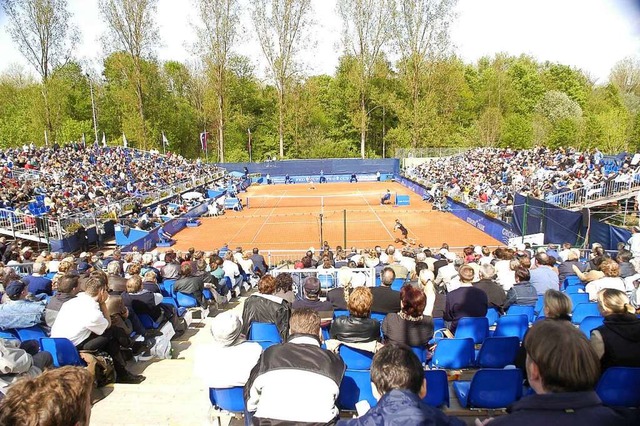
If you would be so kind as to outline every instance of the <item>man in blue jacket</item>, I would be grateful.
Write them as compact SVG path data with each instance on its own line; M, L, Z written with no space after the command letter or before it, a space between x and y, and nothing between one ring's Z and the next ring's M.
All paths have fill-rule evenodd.
M388 344L378 351L373 358L371 369L372 392L379 402L365 414L359 418L339 421L337 425L352 426L398 425L409 426L415 425L432 426L451 426L466 425L463 421L455 417L448 417L441 411L428 405L421 400L427 394L427 386L422 366L416 355L407 347Z

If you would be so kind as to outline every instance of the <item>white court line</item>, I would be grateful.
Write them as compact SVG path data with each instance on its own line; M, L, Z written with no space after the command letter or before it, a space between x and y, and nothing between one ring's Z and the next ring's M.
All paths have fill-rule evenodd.
M283 193L270 212L266 217L259 229L256 231L252 240L251 243L255 242L257 237L265 226L276 209L283 196L285 195L287 191L283 191Z
M385 225L381 218L380 217L370 204L364 195L359 191L366 204L368 205L370 210L371 210L385 230L386 230L390 237L395 241L395 237L389 230Z

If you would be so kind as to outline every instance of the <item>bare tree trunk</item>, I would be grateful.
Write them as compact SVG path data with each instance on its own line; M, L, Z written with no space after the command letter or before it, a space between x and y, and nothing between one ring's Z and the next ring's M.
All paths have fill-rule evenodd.
M283 86L281 86L278 95L278 102L279 122L278 126L279 132L279 151L280 159L284 158L284 120L283 116L284 112L284 99Z
M223 163L224 161L224 107L224 96L222 91L222 87L219 87L218 90L218 148L218 154L219 162Z
M361 158L364 159L365 157L366 131L367 131L367 116L365 98L364 89L361 93L360 105L361 107Z

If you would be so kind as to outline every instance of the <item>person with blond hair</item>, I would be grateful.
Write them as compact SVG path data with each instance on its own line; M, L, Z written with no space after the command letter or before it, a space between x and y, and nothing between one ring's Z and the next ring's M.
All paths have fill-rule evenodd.
M339 316L333 320L330 330L330 335L332 339L336 339L348 343L365 343L380 339L380 324L377 320L370 318L373 296L371 290L367 287L357 287L350 292L347 306L350 314L349 316Z
M628 297L624 292L616 289L604 289L597 293L598 308L604 317L604 324L591 332L591 344L600 359L603 370L613 366L640 367L640 320L635 314L635 308L631 305Z
M598 292L601 290L608 288L619 290L623 292L625 291L625 285L623 280L620 276L619 264L615 261L611 259L605 259L600 266L600 270L604 275L604 277L592 281L586 285L585 290L589 295L590 301L596 301Z

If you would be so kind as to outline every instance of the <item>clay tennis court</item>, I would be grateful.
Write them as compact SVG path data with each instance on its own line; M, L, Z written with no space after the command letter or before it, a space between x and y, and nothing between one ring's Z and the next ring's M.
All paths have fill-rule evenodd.
M452 247L461 247L469 244L497 246L501 243L452 215L432 210L431 205L403 186L394 182L368 182L364 183L339 183L315 184L315 189L311 189L309 184L254 185L249 188L248 192L239 194L245 204L248 200L249 207L239 212L228 210L220 217L202 218L202 226L195 228L186 228L175 235L176 245L172 248L183 251L191 247L204 251L219 248L226 243L232 248L240 246L246 248L258 247L262 250L305 250L310 247L319 247L322 240L326 240L333 247L340 245L348 247L371 248L377 245L385 246L394 243L401 235L399 231L394 231L395 219L399 219L407 229L409 238L415 245L422 244L426 247L440 247L444 241ZM410 196L410 206L380 205L380 198L388 188L392 193L394 202L396 193ZM346 214L346 233L345 228L345 210Z

